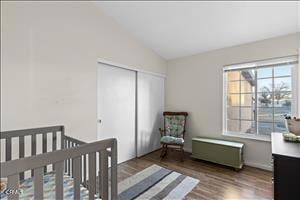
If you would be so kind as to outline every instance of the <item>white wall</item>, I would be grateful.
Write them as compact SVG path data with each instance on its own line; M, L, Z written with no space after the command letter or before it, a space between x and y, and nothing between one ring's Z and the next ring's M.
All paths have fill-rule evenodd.
M1 113L1 131L6 130L62 124L66 126L66 134L88 141L97 139L96 129L97 117L96 99L97 93L96 87L97 69L97 58L104 59L145 70L163 74L166 73L166 61L145 47L138 41L109 17L103 14L99 7L91 2L1 2Z
M186 149L191 150L191 137L204 136L214 138L225 138L221 135L222 131L222 108L223 66L228 64L248 62L251 61L297 54L299 36L295 34L285 36L243 45L222 49L192 56L176 59L168 62L168 66L166 86L166 104L167 110L172 110L185 111L189 112L187 125L186 144ZM271 158L271 144L266 142L226 137L225 139L236 141L242 141L245 145L245 154L244 156L246 163L259 167L266 168L270 168Z

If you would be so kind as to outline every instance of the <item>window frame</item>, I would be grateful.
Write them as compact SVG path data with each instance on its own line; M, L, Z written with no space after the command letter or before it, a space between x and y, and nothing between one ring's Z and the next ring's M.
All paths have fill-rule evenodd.
M258 116L258 108L259 108L257 99L259 92L258 93L257 82L259 80L268 78L272 79L272 83L274 86L274 79L282 77L291 77L291 92L292 96L291 103L292 103L291 110L291 115L296 115L298 110L298 91L300 86L298 86L299 72L299 68L298 55L294 56L290 56L278 58L274 58L263 60L257 61L238 64L234 64L228 65L223 66L223 100L222 104L223 110L222 120L223 124L222 129L222 135L225 136L241 138L270 142L271 138L271 135L261 134L258 133L258 129L257 125L259 122L257 118ZM255 96L255 108L256 112L254 117L254 121L256 124L256 134L248 134L244 132L239 132L227 131L227 120L229 119L227 115L228 109L227 103L228 99L228 83L227 78L225 72L231 69L241 70L246 69L251 69L255 68L255 84L256 84L254 96ZM274 71L274 67L284 63L293 63L296 65L292 69L291 76L287 75L288 76L275 76ZM257 73L257 69L261 68L266 68L268 67L272 67L272 76L268 77L258 78ZM275 121L274 118L274 104L272 106L273 116L272 125L274 126ZM242 108L241 103L236 107ZM243 94L240 89L239 95ZM273 99L272 103L274 103L274 97L273 95ZM239 121L245 121L240 118ZM241 76L240 78L240 85L241 83ZM252 119L247 121L253 121ZM272 93L274 92L272 89Z

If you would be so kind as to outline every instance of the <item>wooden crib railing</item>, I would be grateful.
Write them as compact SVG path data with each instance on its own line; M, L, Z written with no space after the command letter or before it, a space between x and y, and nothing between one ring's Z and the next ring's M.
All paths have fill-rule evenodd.
M10 161L13 157L13 149L17 149L16 145L18 145L18 156L17 159L25 157L25 151L25 146L30 145L30 155L27 155L26 157L35 155L39 152L37 152L38 141L39 143L38 137L41 136L42 138L41 144L42 148L42 153L46 153L51 150L47 148L48 144L47 134L51 134L52 142L52 147L51 151L56 151L56 150L65 148L65 139L66 137L64 133L64 126L50 126L52 127L47 127L28 129L7 131L1 132L0 137L0 141L4 140L5 148L1 148L1 151L5 151L5 161ZM20 175L20 180L24 180L24 171ZM25 137L29 137L30 142L25 144ZM31 176L33 176L33 169L31 172ZM46 172L47 168L45 167L44 171ZM19 142L17 143L14 142Z
M31 176L33 176L34 194L34 199L43 199L43 176L47 171L47 165L53 165L52 171L55 173L56 189L56 199L63 199L63 175L66 173L74 178L74 199L80 199L80 184L88 188L89 192L89 199L94 199L95 195L99 198L105 199L109 199L109 167L108 158L111 157L110 169L111 199L117 199L117 143L116 139L110 139L89 143L85 143L81 141L65 135L63 126L56 126L43 128L22 130L18 131L9 131L1 133L1 139L5 139L5 158L6 162L1 163L1 178L8 178L7 188L17 191L20 180L24 180L24 171L31 170ZM12 160L12 138L19 137L19 159ZM31 152L32 156L28 157L24 157L24 136L31 136ZM36 138L38 134L42 134L42 148L43 154L36 155ZM52 133L52 151L47 153L47 133ZM18 199L18 193L12 193L8 194L8 199ZM60 150L57 150L57 140L58 132L60 132ZM99 171L97 175L97 163Z

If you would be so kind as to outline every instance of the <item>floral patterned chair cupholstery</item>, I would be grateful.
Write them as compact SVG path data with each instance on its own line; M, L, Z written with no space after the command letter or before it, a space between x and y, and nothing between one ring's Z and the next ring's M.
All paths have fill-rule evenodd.
M161 134L161 140L160 140L162 147L162 149L160 157L163 158L167 155L168 151L168 147L172 147L174 149L178 150L182 153L181 160L183 160L184 156L184 152L183 148L184 144L184 139L186 120L188 113L186 112L165 112L163 113L164 119L164 129L159 129L159 130Z

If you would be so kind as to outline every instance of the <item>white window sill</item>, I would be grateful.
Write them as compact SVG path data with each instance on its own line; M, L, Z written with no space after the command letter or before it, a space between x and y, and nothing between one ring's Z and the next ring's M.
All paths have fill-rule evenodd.
M271 136L266 136L256 135L252 135L243 133L229 132L224 132L223 131L222 136L229 137L234 137L243 139L247 139L254 140L258 141L271 142Z

